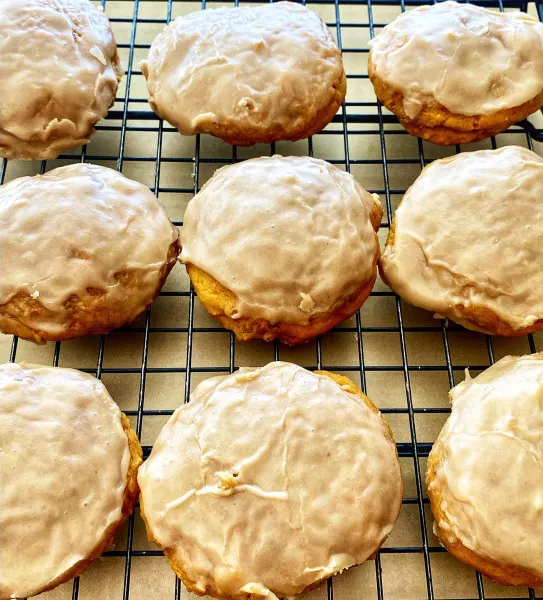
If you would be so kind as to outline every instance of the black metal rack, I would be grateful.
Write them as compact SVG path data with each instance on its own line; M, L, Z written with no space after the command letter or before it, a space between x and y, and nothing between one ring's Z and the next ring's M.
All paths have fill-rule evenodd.
M468 359L454 360L451 335L461 335L461 328L443 321L420 324L408 314L409 308L389 290L377 288L370 297L387 300L395 324L373 325L365 323L364 311L333 331L339 335L347 335L356 342L357 362L332 364L326 358L321 339L316 340L314 357L309 361L304 353L300 364L309 369L324 368L360 378L361 387L366 390L370 374L396 373L403 381L404 407L381 407L385 416L401 415L407 420L410 439L399 443L398 450L402 461L414 470L415 493L404 498L403 504L414 506L418 512L421 544L397 546L384 545L375 561L375 593L378 600L386 599L387 595L383 580L383 556L415 554L423 557L426 599L453 597L445 592L436 593L432 573L432 556L446 551L431 541L427 523L428 502L424 492L424 468L421 464L431 448L431 441L418 440L418 416L448 413L446 402L438 406L420 406L414 401L412 379L415 373L440 372L447 378L449 387L455 385L455 375L468 367L479 371L495 361L495 341L487 336L480 336L486 346L487 359L478 363ZM121 172L126 161L154 163L154 190L156 194L194 194L200 189L200 173L203 165L221 165L242 159L242 152L233 147L228 158L207 156L202 152L200 136L193 138L194 155L183 157L162 157L164 134L176 131L150 111L145 97L133 97L130 90L133 77L141 74L136 64L135 50L145 50L149 44L138 44L137 31L144 24L167 24L184 0L156 0L155 5L162 10L162 18L140 16L140 0L126 0L128 17L111 16L112 24L123 24L131 30L129 40L119 40L119 47L128 53L125 92L107 118L97 129L119 137L117 154L93 154L86 149L60 157L69 161L113 161ZM140 322L123 330L143 336L141 361L138 367L108 367L103 365L107 336L100 337L95 368L82 368L100 378L105 373L133 374L140 377L137 410L126 411L134 421L137 433L141 436L144 417L170 415L174 410L146 408L146 383L149 373L182 373L185 377L184 389L179 391L179 402L189 400L192 374L228 373L238 367L239 345L230 333L228 361L210 366L195 366L193 358L199 334L224 334L223 328L210 326L199 327L195 322L196 296L191 288L161 292L177 302L188 302L188 314L185 326L152 327L152 307ZM394 203L406 190L394 187L390 172L399 165L422 168L432 159L428 157L430 145L417 139L413 157L390 157L391 141L414 139L406 134L395 118L374 101L359 100L345 102L329 128L318 136L333 136L341 140L342 156L328 161L350 170L358 166L372 165L381 171L384 185L370 191L380 194L386 209L382 229L388 230ZM313 0L306 3L316 8L329 6L334 17L328 24L344 54L355 53L360 55L360 68L348 70L348 82L368 79L364 56L368 51L367 45L351 47L341 41L348 29L366 30L369 37L386 24L378 17L379 8L395 6L402 10L425 2L418 0ZM150 339L153 335L163 333L186 335L186 357L184 365L175 366L149 366ZM128 525L125 550L110 550L104 556L124 558L123 600L130 598L131 565L135 557L161 556L161 551L134 549L134 515ZM377 334L394 334L394 344L398 344L400 359L389 364L372 364L366 355L368 335ZM161 167L168 163L191 163L194 169L194 186L168 187L161 185ZM439 338L441 358L433 363L413 359L408 338L414 334L424 334L427 340ZM504 144L511 135L517 144L521 134L527 148L534 149L534 141L543 142L543 130L526 121L499 135ZM157 146L149 149L150 154L133 156L126 152L127 134L140 131L157 133ZM350 145L357 136L378 136L379 158L355 157ZM517 8L525 11L535 5L524 0L479 0L477 4L501 9ZM346 22L341 19L344 6L360 6L360 20ZM485 582L478 573L472 572L476 585L476 598L489 600L492 596L485 593ZM291 352L276 342L273 346L273 358L293 360ZM543 351L543 343L527 335L525 352ZM176 600L186 593L172 573L172 583ZM4 182L9 164L4 159L0 166L0 184ZM13 338L9 360L17 360L18 340ZM61 343L56 343L52 363L58 365L61 354ZM73 583L72 600L79 599L80 582L78 578ZM328 600L334 599L334 584L330 579L326 587ZM202 8L224 4L218 0L201 1ZM308 139L304 152L314 155L314 140ZM543 2L538 0L534 7L543 21ZM523 597L534 600L538 597L534 590L526 590ZM155 600L153 582L149 581L148 600ZM114 0L102 0L107 13ZM44 172L51 167L44 161L38 171ZM144 446L144 457L150 453L150 446ZM266 148L271 155L276 152L275 146ZM490 144L495 148L498 142L492 137ZM405 598L414 597L406 588Z

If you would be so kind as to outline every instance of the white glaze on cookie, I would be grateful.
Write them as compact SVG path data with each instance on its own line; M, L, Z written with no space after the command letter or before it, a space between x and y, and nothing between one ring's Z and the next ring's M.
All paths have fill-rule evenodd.
M120 520L130 456L127 437L122 427L120 411L100 382L92 376L73 370L25 364L6 364L0 366L0 532L0 598L23 598L34 595L53 583L79 561L88 557L102 541L107 528Z
M275 362L261 368L243 368L231 375L204 380L193 392L190 403L179 408L162 430L149 457L138 473L146 519L152 536L161 546L175 549L175 557L187 575L203 593L207 589L224 596L292 596L314 582L366 560L390 533L401 506L402 490L400 470L394 444L387 437L382 417L330 379L289 363Z
M72 294L85 295L87 288L106 290L109 295L122 294L116 274L136 272L141 280L133 294L141 295L141 311L154 299L161 272L166 265L169 247L178 238L178 231L170 222L162 206L146 186L128 179L116 171L96 165L76 164L59 168L40 176L20 178L0 187L0 305L6 303L18 293L24 293L39 301L44 307L56 313L56 319L47 316L34 325L48 332L58 331L65 326L69 315L64 309L64 303Z
M0 8L0 155L12 158L54 158L65 149L86 143L94 130L94 124L105 116L115 97L118 83L124 72L117 56L117 46L107 18L100 9L87 0L1 0Z
M333 311L372 277L379 250L378 240L370 220L371 211L380 206L378 197L365 191L351 175L321 160L305 157L287 157L276 156L249 160L220 169L187 206L181 235L183 250L180 258L183 263L192 263L213 277L237 296L237 307L233 318L247 316L266 319L271 322L307 323L312 316Z
M482 115L518 106L534 98L543 90L543 24L533 17L521 12L513 11L499 13L473 5L448 1L411 10L400 15L370 42L371 59L378 77L404 95L404 111L411 118L415 118L426 103L435 101L453 113L464 115Z
M318 14L301 5L289 1L254 7L209 9L176 19L154 40L147 60L140 63L150 94L150 103L158 114L177 127L182 134L191 135L205 130L213 123L233 120L246 125L272 129L280 126L287 131L300 130L335 99L337 93L334 87L342 80L343 68L340 51Z
M438 523L442 534L453 543L457 540L478 555L504 565L525 569L543 578L543 353L528 356L503 358L474 379L468 377L451 391L452 413L445 425L432 452L445 455L437 469L436 477L429 485L442 499L440 509L447 519Z
M486 150L461 154L431 163L408 190L395 214L394 242L386 246L381 259L381 266L388 282L397 293L410 303L446 316L472 329L476 328L474 323L463 322L461 308L472 309L480 306L491 310L515 330L530 326L543 317L543 202L543 158L521 147L508 146L497 150Z

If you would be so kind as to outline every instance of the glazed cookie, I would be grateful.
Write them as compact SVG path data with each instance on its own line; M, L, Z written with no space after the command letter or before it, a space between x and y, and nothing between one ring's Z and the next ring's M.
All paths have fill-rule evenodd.
M40 176L20 178L0 187L0 252L2 267L0 282L0 331L37 342L66 340L90 334L105 333L137 318L158 294L179 253L178 231L170 222L163 207L146 186L126 178L116 171L96 165L77 164L59 168Z
M396 212L380 263L381 274L386 283L406 301L451 319L467 328L495 335L516 336L543 329L543 203L543 159L529 150L514 145L499 149L465 153L434 162L427 166L403 198Z
M533 17L521 12L511 11L500 13L474 5L449 1L416 8L400 15L370 42L368 72L379 100L396 115L409 133L442 145L462 144L477 141L496 134L533 113L543 105L543 24Z
M0 156L9 158L42 159L54 159L65 150L87 143L94 132L94 125L106 115L115 98L117 87L124 71L117 54L117 46L107 18L100 9L87 0L1 0L0 8Z
M429 456L427 477L428 491L435 520L435 530L444 546L459 559L501 584L538 587L543 585L543 353L528 356L503 358L474 379L467 374L466 380L451 390L452 412Z
M219 169L188 205L184 218L181 260L185 265L200 300L206 309L241 340L262 339L269 341L276 338L289 344L304 342L330 329L355 313L370 294L376 278L379 244L376 232L380 225L382 210L378 197L365 191L351 175L321 160L305 157L288 157L275 156L249 160Z
M184 135L208 133L236 145L245 146L282 140L296 140L309 137L322 129L331 121L346 96L346 80L340 51L319 15L298 3L279 2L256 7L222 8L197 12L174 20L153 42L147 60L140 63L150 95L149 102L157 114L172 124Z
M328 577L371 558L389 534L401 508L402 484L398 459L390 428L371 401L347 378L323 371L312 373L292 363L275 362L260 368L243 368L232 374L203 381L192 394L190 402L178 408L160 433L148 460L141 467L138 478L141 489L140 505L150 539L162 547L173 569L191 592L229 599L290 597L315 586Z
M137 471L141 462L142 452L136 433L131 429L129 420L119 409L101 382L91 376L74 370L26 364L0 364L0 429L3 433L0 443L0 565L0 599L25 598L50 589L80 574L110 546L121 523L131 514L138 496Z

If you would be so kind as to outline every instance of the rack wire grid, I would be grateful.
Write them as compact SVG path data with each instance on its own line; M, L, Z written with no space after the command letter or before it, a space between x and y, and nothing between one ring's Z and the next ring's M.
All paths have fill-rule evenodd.
M218 373L229 373L241 366L265 364L271 360L289 360L310 369L323 368L350 376L376 403L394 430L406 489L397 526L374 560L348 571L308 594L315 600L378 600L542 598L534 589L498 587L445 552L432 532L432 520L424 483L425 461L433 442L450 411L446 392L462 378L465 367L477 373L504 355L543 351L543 334L512 339L494 338L465 330L404 303L380 281L359 313L312 344L291 348L275 343L239 343L214 322L200 306L183 268L176 266L158 299L139 321L104 336L39 346L0 334L0 358L79 368L102 379L123 410L131 417L147 458L157 433L179 403L188 401L190 390L201 380ZM115 167L126 175L148 185L164 203L171 219L180 226L185 205L217 167L250 157L272 154L307 154L325 159L351 172L365 188L380 195L386 209L380 233L384 241L396 204L423 167L434 159L461 151L518 143L541 153L543 137L541 113L492 139L468 146L444 149L408 135L393 116L377 102L367 75L368 40L400 12L425 3L419 0L313 0L306 3L323 16L342 51L348 79L348 97L329 127L309 140L249 148L235 148L208 136L184 137L156 117L147 104L147 94L139 65L156 34L175 16L227 3L211 1L193 2L170 0L105 0L101 3L112 23L126 70L115 105L87 147L50 162L2 161L0 171L0 184L20 175L42 173L61 164L86 161ZM138 509L115 539L115 545L81 577L46 594L48 600L68 599L177 600L190 596L169 568L161 552L147 541ZM481 0L479 4L501 10L518 9L543 16L543 1Z

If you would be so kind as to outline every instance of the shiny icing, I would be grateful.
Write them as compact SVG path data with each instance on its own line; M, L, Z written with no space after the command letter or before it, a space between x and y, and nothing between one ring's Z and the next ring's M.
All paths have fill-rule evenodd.
M403 198L395 214L394 243L386 246L381 259L381 266L388 282L397 293L409 302L448 317L470 328L475 328L474 323L464 323L459 308L483 307L489 309L516 330L530 326L543 317L543 269L543 159L529 150L514 145L498 149L464 153L434 162L427 166Z
M5 364L0 366L0 471L0 598L23 598L34 595L53 583L79 561L88 557L102 541L107 528L120 520L130 456L128 441L121 423L121 413L100 381L89 375L73 370L26 364Z
M467 374L466 380L451 390L452 413L445 425L432 452L443 456L434 479L428 486L442 498L440 508L445 518L438 523L440 533L453 543L458 541L478 555L505 565L525 569L543 578L543 353L519 357L505 357L473 379Z
M305 123L336 99L335 87L344 75L340 51L327 28L318 15L304 6L289 1L254 7L209 9L178 18L161 32L152 44L147 60L141 63L150 95L150 102L155 111L187 136L206 130L213 122L236 120L245 125L274 128L280 126L287 130L303 129Z
M0 187L0 258L2 274L0 281L0 305L6 303L18 293L24 293L39 301L44 307L56 313L56 319L46 318L35 324L45 331L56 331L64 326L69 316L62 305L72 294L83 295L88 287L105 290L112 296L119 295L119 303L123 294L115 274L134 271L139 277L138 288L132 293L140 295L142 311L152 300L158 286L161 269L166 265L169 246L177 239L178 231L170 222L163 207L147 187L125 177L117 171L96 165L75 164L53 170L43 175L16 179Z
M325 376L312 373L291 363L274 362L260 368L243 368L233 374L204 380L191 395L191 402L178 408L160 433L149 458L140 469L138 478L148 527L154 539L162 546L173 549L175 558L199 591L212 590L222 596L239 597L255 596L272 598L295 595L312 583L368 559L390 532L401 507L402 481L394 443L387 437L383 419L355 396Z
M447 1L428 6L422 6L403 13L383 29L370 43L371 59L378 77L403 94L405 111L409 118L416 118L423 106L433 101L438 103L453 113L464 115L486 114L518 106L531 100L543 90L543 24L533 17L519 11L496 12L471 4Z
M183 248L180 259L183 263L192 263L212 276L238 297L234 318L245 316L283 322L307 323L311 317L334 310L373 276L379 244L369 216L373 210L381 210L378 197L365 191L351 175L321 160L305 157L288 157L275 156L249 160L219 169L187 206L181 235Z
M0 8L0 155L25 158L54 158L65 149L86 143L94 130L93 125L105 116L115 97L118 83L124 72L117 56L117 46L107 18L100 9L87 0L1 0Z

